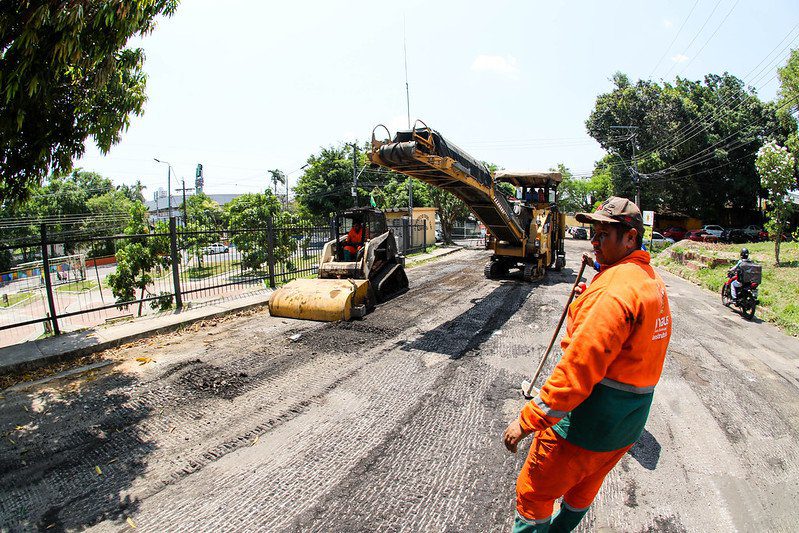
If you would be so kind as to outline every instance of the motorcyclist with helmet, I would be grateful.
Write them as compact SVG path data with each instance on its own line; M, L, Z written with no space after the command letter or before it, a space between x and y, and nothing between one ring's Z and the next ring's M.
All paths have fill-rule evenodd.
M741 266L747 263L753 263L749 258L749 252L747 248L742 248L740 254L740 260L728 272L728 277L732 278L730 285L732 299L737 300L738 289L740 289L742 285L738 279Z

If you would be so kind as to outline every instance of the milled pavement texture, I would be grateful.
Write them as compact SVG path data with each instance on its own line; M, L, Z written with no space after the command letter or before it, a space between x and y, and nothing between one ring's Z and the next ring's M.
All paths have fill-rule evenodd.
M467 249L409 270L410 292L380 306L360 322L323 324L270 317L265 310L235 319L214 321L122 346L103 354L115 364L75 377L2 394L0 412L0 531L131 530L131 522L142 531L509 531L513 520L515 479L530 444L527 439L516 456L504 451L500 434L523 405L518 384L533 371L552 334L588 242L567 241L568 267L537 284L483 278L488 251ZM671 345L645 434L610 475L578 531L794 531L798 520L799 341L760 321L749 322L721 304L717 296L664 272L675 322ZM557 349L543 371L546 376L560 354Z

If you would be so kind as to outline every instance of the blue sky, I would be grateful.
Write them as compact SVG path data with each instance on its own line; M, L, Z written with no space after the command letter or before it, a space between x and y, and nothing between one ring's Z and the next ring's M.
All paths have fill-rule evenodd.
M195 164L204 164L206 193L251 193L266 188L269 169L282 169L294 184L307 157L323 146L368 139L375 124L386 124L392 131L406 126L403 27L406 35L411 119L419 118L477 157L509 169L546 169L562 162L576 172L588 172L604 153L585 131L585 122L598 94L609 91L611 74L620 70L634 79L673 80L676 75L700 80L704 74L728 71L754 86L764 100L774 99L777 90L776 67L783 65L790 49L799 47L799 3L795 0L764 1L738 0L614 1L374 2L291 1L280 2L185 0L172 18L160 20L156 32L130 43L147 51L148 97L144 116L134 118L122 141L103 157L89 141L86 155L75 165L111 177L117 184L143 181L149 200L158 187L166 187L166 167L153 161L154 157L171 162L177 176L193 186Z

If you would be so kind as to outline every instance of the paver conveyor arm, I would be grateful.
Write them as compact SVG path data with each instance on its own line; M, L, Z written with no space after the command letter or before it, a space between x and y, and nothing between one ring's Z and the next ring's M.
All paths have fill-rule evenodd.
M372 148L369 157L371 162L403 174L409 175L433 186L446 190L462 200L498 241L504 241L512 245L521 245L525 239L525 231L518 217L514 214L513 209L501 191L497 190L496 183L487 167L453 144L445 140L441 134L429 128L418 119L411 131L398 131L393 140L377 141L374 132L383 126L377 126L372 134ZM419 123L424 128L416 128Z

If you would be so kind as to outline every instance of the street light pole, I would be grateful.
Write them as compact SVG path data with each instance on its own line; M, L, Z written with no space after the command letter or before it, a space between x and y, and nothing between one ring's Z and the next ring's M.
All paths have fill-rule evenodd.
M168 218L171 219L172 217L172 211L171 188L171 163L154 158L155 162L167 164L168 168L168 185L167 189L168 197Z

